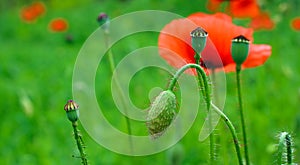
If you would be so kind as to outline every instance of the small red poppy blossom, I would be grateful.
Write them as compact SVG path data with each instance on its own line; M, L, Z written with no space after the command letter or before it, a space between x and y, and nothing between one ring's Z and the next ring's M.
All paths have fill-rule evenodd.
M296 17L291 20L291 24L290 24L292 29L298 31L300 31L300 17Z
M20 15L22 20L26 22L31 22L35 21L37 17L30 7L24 7L21 11Z
M33 22L40 16L45 13L46 9L45 5L41 2L36 2L28 6L22 8L20 15L21 15L21 19L26 22Z
M40 16L46 12L46 8L43 2L34 2L30 7L33 12L36 16Z
M215 12L219 10L220 6L223 2L224 1L226 0L209 0L207 3L207 9L211 11Z
M255 30L259 30L264 29L270 30L274 28L275 24L274 23L271 19L268 13L264 12L261 12L260 14L253 18L252 19L249 25L249 26Z
M202 60L207 68L212 69L223 69L227 72L234 71L236 65L233 60L230 52L231 46L231 40L235 37L241 35L245 36L248 39L253 42L253 30L249 28L246 28L234 25L231 18L227 15L222 13L218 13L211 15L203 13L195 13L184 19L180 19L174 20L163 28L159 36L158 43L160 55L171 65L178 68L187 63L195 63L194 55L195 53L191 46L190 32L200 26L208 32L208 36L206 46L201 54ZM249 54L246 60L242 65L242 68L249 68L261 65L266 61L271 54L271 46L267 45L260 45L250 44Z
M260 13L260 8L256 1L257 0L232 0L234 1L230 1L229 8L228 7L229 12L233 17L240 18L245 18L249 17L252 18L256 16Z
M51 22L49 24L49 29L54 32L63 32L67 30L68 28L68 22L63 18L58 18L51 20Z
M228 6L226 6L226 13L227 13L234 17L239 18L245 18L249 17L250 18L254 17L260 13L260 8L256 1L257 0L209 0L207 6L208 10L213 11L213 12L220 11L221 4L224 2L228 2Z

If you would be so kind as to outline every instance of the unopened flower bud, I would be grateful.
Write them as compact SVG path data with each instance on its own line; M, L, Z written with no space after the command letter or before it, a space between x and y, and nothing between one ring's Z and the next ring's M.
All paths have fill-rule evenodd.
M107 31L109 27L110 21L108 15L105 13L100 13L98 17L97 16L97 21L103 30Z
M173 92L169 90L161 92L157 97L156 97L151 106L148 112L147 120L146 125L148 129L150 134L154 139L160 137L166 130L169 127L173 120L176 114L176 98Z
M249 52L249 49L250 41L242 35L241 35L232 39L231 50L232 57L236 64L236 65L240 65L245 61L248 56Z
M64 109L66 112L68 119L72 122L74 122L78 120L79 116L79 112L78 108L79 108L78 104L73 101L74 100L69 100L64 107Z
M205 30L200 27L198 27L190 33L191 39L192 48L194 49L196 53L200 55L201 51L202 52L206 45L206 42L208 34Z

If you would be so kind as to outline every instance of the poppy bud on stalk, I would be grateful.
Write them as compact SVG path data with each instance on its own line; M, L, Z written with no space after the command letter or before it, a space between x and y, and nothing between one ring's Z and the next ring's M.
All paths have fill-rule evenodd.
M65 109L68 119L72 122L74 122L78 120L79 116L79 109L78 111L79 105L72 100L69 100L65 106L64 107L64 111Z
M109 26L110 22L108 15L105 13L100 13L97 18L97 21L103 30L108 31Z
M249 53L249 49L250 41L242 35L241 35L232 39L231 50L232 57L236 64L237 65L241 65L246 59Z
M154 139L160 137L170 125L172 122L176 114L176 98L173 92L169 90L160 93L155 99L152 104L148 113L146 125L150 134Z
M201 51L202 52L206 45L206 41L208 34L203 28L199 27L198 27L190 33L191 39L192 48L194 49L196 53L200 55Z

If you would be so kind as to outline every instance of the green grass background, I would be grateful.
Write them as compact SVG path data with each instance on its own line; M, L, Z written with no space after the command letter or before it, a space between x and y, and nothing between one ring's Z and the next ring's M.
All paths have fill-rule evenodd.
M169 11L184 16L200 11L209 13L205 7L206 1L191 1L169 0L164 1L152 0L86 0L68 0L64 1L54 0L45 1L47 12L35 22L30 24L20 21L19 13L23 5L27 5L31 1L0 1L0 155L0 164L19 165L46 164L80 164L80 160L72 157L72 155L78 155L72 133L71 125L65 115L63 107L67 100L72 98L72 75L76 57L83 43L92 32L99 27L96 21L97 15L101 12L106 12L112 18L131 12L139 10L152 9ZM299 149L300 115L300 56L300 33L290 29L290 20L294 17L299 15L299 2L295 1L272 0L274 1L260 1L264 10L268 11L277 24L273 31L262 30L254 33L255 43L263 43L272 45L272 55L263 66L243 71L242 75L244 104L248 135L250 156L252 164L276 164L276 152L277 135L282 131L289 131L294 136L295 162L300 163ZM132 157L120 155L103 148L90 138L81 126L80 130L88 147L87 152L90 164L170 164L170 160L174 157L180 159L180 164L208 164L208 141L198 142L198 135L205 112L200 112L196 123L184 138L172 148L154 155L141 157ZM152 87L165 87L170 75L155 69L148 69L134 76L130 91L132 99L137 106L145 108L149 105L148 94ZM107 70L98 70L96 79L97 89L99 98L108 97L104 100L99 99L100 104L106 110L105 114L111 123L121 130L126 131L125 120L116 109L110 97L109 82L103 82L103 78L109 77L109 66L104 62ZM140 47L157 45L157 33L150 32L129 36L113 47L114 54L118 54L117 62L126 54ZM235 152L231 138L225 125L221 121L216 132L219 136L219 155L217 160L221 164L237 164ZM226 76L227 90L225 112L233 121L238 128L239 136L241 136L236 99L235 74L230 72ZM51 18L62 17L68 20L69 28L67 32L61 33L53 33L48 30L48 24ZM147 134L143 123L133 122L133 132L137 134ZM65 42L65 35L72 35L75 40L72 44ZM233 20L238 24L245 25L250 20Z

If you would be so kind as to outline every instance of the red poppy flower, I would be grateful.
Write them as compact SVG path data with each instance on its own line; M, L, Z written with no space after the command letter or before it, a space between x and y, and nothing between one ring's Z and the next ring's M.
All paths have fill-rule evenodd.
M45 5L41 2L36 2L28 6L23 8L21 11L21 19L25 21L26 22L32 22L36 20L40 15L44 14L46 10Z
M45 13L46 9L44 3L42 2L37 2L33 3L30 7L32 11L36 16L40 16Z
M233 17L242 18L250 17L251 18L256 16L260 13L260 9L256 1L257 0L233 0L235 1L230 1L229 7L229 11L230 13Z
M200 26L208 32L208 37L205 49L201 52L202 60L208 68L223 68L227 72L235 70L235 64L231 56L231 40L237 36L242 35L251 41L253 41L252 35L253 31L252 29L240 27L233 24L231 19L228 15L221 13L217 13L213 15L210 15L202 13L195 13L184 19L180 19L174 20L163 28L159 36L158 43L160 55L171 65L176 67L180 67L187 63L195 63L194 55L194 51L191 46L190 32ZM242 64L242 68L246 68L255 67L263 64L267 60L271 53L271 47L268 45L260 45L250 44L250 50L247 60Z
M61 18L55 18L57 19L53 19L49 24L49 29L54 32L62 32L67 30L68 28L68 23L65 19Z
M256 16L257 17L252 18L251 22L249 26L256 30L263 29L270 29L270 30L274 28L275 24L274 23L270 18L268 14L269 13L263 12Z
M257 5L256 0L209 0L207 6L208 10L215 12L218 11L222 3L227 1L229 2L229 6L227 6L226 11L228 13L234 17L239 18L243 18L250 17L250 18L254 17L260 13L260 9L258 3Z
M215 12L219 10L220 6L224 0L209 0L207 4L207 9L211 11Z
M300 31L300 17L295 17L297 18L292 19L291 24L291 28L297 31Z
M33 22L37 17L33 11L32 11L30 7L24 7L21 11L21 19L26 22Z

